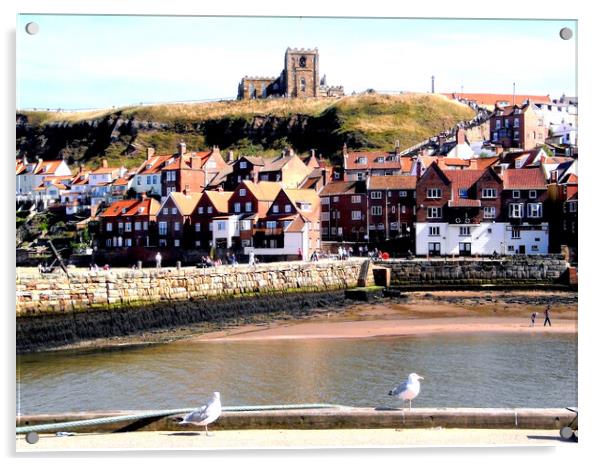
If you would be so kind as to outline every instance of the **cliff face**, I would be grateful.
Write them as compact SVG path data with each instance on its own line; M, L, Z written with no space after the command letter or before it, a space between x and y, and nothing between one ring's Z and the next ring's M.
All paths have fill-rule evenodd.
M313 148L326 157L331 157L340 152L344 142L350 149L369 148L391 149L398 139L404 148L412 145L473 116L471 109L436 96L376 96L349 97L335 101L326 99L306 101L302 99L256 102L229 102L183 106L171 105L152 107L127 108L87 115L71 114L52 114L40 112L24 112L16 114L17 154L48 159L64 158L70 163L83 162L95 167L102 156L134 167L145 155L145 149L152 146L159 152L171 152L180 140L184 140L192 151L217 145L222 149L232 149L249 154L266 151L278 152L286 146L291 146L298 152L305 152Z

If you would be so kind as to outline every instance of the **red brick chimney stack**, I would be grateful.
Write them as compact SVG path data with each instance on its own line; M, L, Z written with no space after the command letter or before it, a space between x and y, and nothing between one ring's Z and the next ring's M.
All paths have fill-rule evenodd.
M102 168L108 168L108 163L107 159L102 159L102 160L101 164Z

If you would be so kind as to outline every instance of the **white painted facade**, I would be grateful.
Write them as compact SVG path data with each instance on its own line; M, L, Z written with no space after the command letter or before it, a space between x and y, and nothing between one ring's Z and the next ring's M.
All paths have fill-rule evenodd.
M541 123L542 124L547 127L564 123L571 124L575 127L577 126L577 107L574 105L563 103L534 103L533 108L534 112L538 117Z
M302 252L303 260L309 260L309 242L308 225L306 224L301 232L284 232L284 248L253 248L254 252L256 256L269 255L292 255L297 256L300 248Z
M148 193L157 195L161 195L162 190L161 177L161 173L160 172L148 175L142 174L137 174L133 177L133 181L132 186L137 193Z
M431 255L429 244L439 243L439 254L446 256L460 256L462 244L470 243L470 255L492 255L495 251L497 255L518 254L524 246L524 254L548 254L548 223L541 224L541 230L524 229L519 226L513 226L508 223L452 224L444 223L430 223L422 222L416 224L416 255L422 256ZM518 230L520 230L518 237L514 238ZM523 228L532 228L528 226Z
M212 224L212 246L215 248L219 239L226 239L227 248L232 247L232 238L236 236L240 236L239 223L240 215L231 215L226 217L221 217L213 219Z
M34 189L41 185L46 176L67 176L71 175L71 171L65 161L63 160L53 172L38 171L35 175L36 170L40 165L45 166L46 163L40 160L34 163L30 163L26 164L26 170L22 173L16 176L16 194L26 195L33 194Z

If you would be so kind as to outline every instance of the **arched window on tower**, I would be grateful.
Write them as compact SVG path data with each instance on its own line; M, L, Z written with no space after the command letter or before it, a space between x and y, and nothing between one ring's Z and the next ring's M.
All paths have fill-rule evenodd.
M299 65L301 68L305 68L306 66L306 58L305 56L301 56L299 60Z
M304 77L300 78L300 90L301 92L305 92L306 90L306 83Z
M256 92L255 87L251 82L249 85L249 97L252 99L256 98Z

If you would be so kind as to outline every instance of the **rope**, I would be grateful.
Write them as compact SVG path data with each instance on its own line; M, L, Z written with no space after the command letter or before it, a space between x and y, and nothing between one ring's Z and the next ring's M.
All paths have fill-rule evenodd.
M163 417L183 413L190 412L198 408L184 408L179 409L152 411L145 411L135 414L74 421L17 427L16 434L25 434L30 432L34 432L83 427L129 421L155 417ZM222 412L264 411L274 410L297 409L320 409L335 408L340 409L346 406L331 404L286 404L284 405L235 406L231 407L222 407Z

